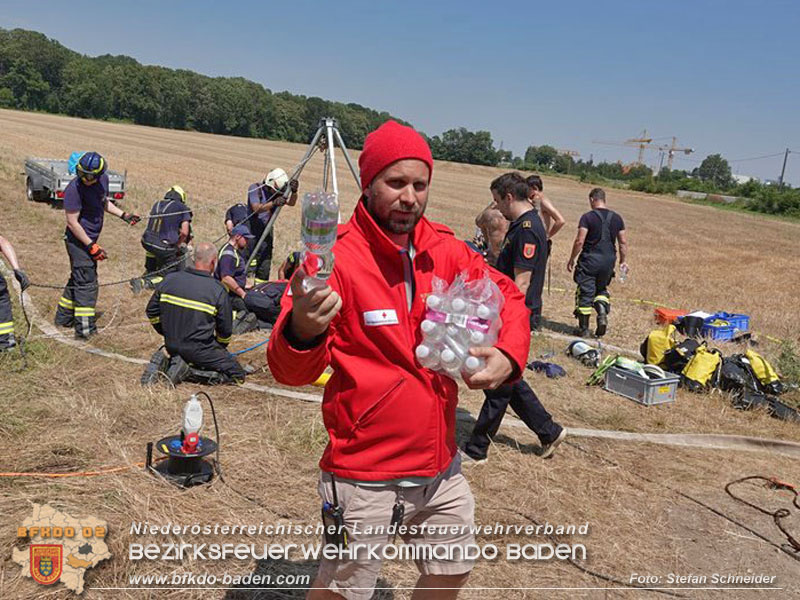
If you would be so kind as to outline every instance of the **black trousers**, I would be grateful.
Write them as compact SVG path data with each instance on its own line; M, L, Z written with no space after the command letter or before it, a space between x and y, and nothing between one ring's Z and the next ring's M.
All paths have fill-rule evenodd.
M98 286L97 267L84 245L68 233L65 237L66 248L70 261L71 274L59 300L55 321L57 325L68 327L73 326L78 337L88 337L96 332L96 306L99 290Z
M577 286L576 295L575 316L582 314L591 314L593 305L596 309L597 304L605 304L606 312L610 312L610 295L608 291L608 287L614 275L615 255L591 254L587 256L582 255L579 259L574 272L573 278Z
M184 269L184 262L185 254L176 247L166 246L147 242L143 240L140 242L145 250L145 271L144 278L148 279L152 284L160 283L166 274L172 272Z
M14 333L14 325L11 300L8 286L4 277L0 273L0 350L2 350L14 347L16 343Z
M257 256L252 255L252 251L257 243L260 235L256 235L252 242L253 246L249 248L250 253L250 266L253 270L255 275L255 283L264 283L270 280L270 274L274 240L273 231L270 231L260 249Z
M214 343L189 349L185 348L177 353L190 365L199 369L215 371L224 374L232 380L241 382L245 381L246 373L243 368L235 358L222 346L215 342Z
M545 409L532 389L523 379L512 384L502 386L495 390L484 390L485 398L481 411L465 450L472 458L483 458L487 455L490 439L496 435L501 423L508 404L520 418L537 436L542 444L547 444L555 440L563 428L553 421L552 417Z

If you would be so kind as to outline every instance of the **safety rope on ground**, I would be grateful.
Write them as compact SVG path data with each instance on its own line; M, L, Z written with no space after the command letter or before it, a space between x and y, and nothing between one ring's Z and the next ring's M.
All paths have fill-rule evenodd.
M37 283L32 280L29 286L44 289L51 289L62 290L69 289L73 290L80 289L94 289L126 284L130 284L131 280L140 278L139 275L109 282L80 285L70 285L47 283ZM170 263L159 269L148 273L148 276L157 276L166 273L184 262L184 258L183 257ZM293 176L301 172L310 159L315 155L312 152L292 168ZM251 219L254 215L258 214L257 211L250 211L248 215L233 225L235 226L244 223ZM230 235L226 232L210 242L216 246L218 243ZM275 191L266 202L271 201L285 192ZM261 189L264 187L268 187L266 183L262 182L256 189ZM235 200L235 197L228 201L229 202ZM165 216L159 214L159 218Z
M618 463L597 452L585 449L574 441L567 440L563 443L569 445L586 454L591 455L627 473L652 485L662 486L673 493L690 501L700 506L735 525L743 529L784 553L796 561L800 562L800 555L788 550L783 546L774 542L750 527L708 504L686 493L672 487L660 480L656 480L649 478Z

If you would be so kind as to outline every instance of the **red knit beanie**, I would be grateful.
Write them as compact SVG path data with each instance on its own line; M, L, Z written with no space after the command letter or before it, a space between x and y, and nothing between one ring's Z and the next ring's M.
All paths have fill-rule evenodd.
M384 169L395 162L404 159L417 159L426 163L429 168L429 182L433 168L433 159L430 148L424 138L417 132L413 128L401 125L395 121L389 120L367 135L362 151L359 157L359 165L362 191L368 187L375 177Z

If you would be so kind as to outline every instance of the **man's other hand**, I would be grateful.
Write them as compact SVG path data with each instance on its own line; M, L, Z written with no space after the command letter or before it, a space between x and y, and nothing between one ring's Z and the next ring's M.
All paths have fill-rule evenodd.
M464 381L470 389L495 389L504 383L511 375L513 371L513 364L506 354L494 347L476 347L470 349L470 355L482 358L485 362L485 367L481 370L473 374L464 376Z
M296 270L291 281L292 303L291 319L289 324L295 337L300 341L307 342L326 332L331 322L341 308L342 301L339 295L329 286L311 288L307 291L304 290L303 281L307 276L302 267Z

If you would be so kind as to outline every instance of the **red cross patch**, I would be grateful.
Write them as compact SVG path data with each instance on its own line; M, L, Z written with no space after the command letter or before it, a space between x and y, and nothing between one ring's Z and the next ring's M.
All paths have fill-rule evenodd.
M536 250L536 245L531 243L525 243L523 249L522 254L525 259L530 259L534 257Z

